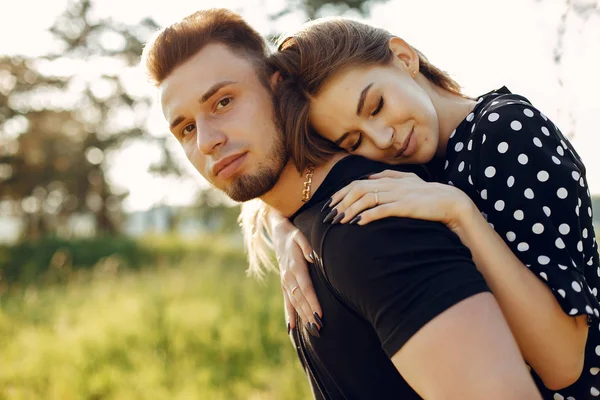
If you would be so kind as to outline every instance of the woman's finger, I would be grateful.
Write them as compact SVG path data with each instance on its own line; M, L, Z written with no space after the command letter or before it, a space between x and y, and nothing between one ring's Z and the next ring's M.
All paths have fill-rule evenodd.
M307 239L300 230L296 230L293 235L293 239L300 248L307 262L312 263L315 261L312 258L312 247Z
M296 328L296 311L288 296L286 289L282 286L283 295L284 299L284 309L286 316L286 320L288 328L288 335L290 330Z
M316 327L314 331L309 328L309 332L315 336L318 336L318 330L319 326L311 310L309 303L303 293L301 288L294 275L291 271L286 271L284 274L285 283L284 284L287 290L288 297L294 308L302 320L304 324L308 323L315 324Z
M308 272L308 270L296 270L296 279L298 283L300 290L308 303L309 309L314 321L317 322L317 326L320 328L322 324L322 319L323 315L312 281ZM317 314L318 318L314 316L315 312Z
M338 220L331 221L335 223L349 223L350 221L357 222L353 220L358 214L377 206L393 200L391 195L387 192L381 192L371 192L367 193L348 206L345 210L339 212L341 216L343 212L343 217L338 217Z
M387 203L367 210L357 215L357 220L355 223L362 226L374 221L377 220L393 216L398 216L397 204L391 203Z
M393 178L403 178L413 176L417 176L413 173L410 173L392 170L385 170L383 171L375 174L369 175L369 179Z

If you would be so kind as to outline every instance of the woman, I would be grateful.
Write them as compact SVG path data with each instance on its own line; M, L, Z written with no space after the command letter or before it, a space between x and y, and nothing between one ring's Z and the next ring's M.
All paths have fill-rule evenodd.
M333 196L326 222L364 224L383 217L395 216L434 220L447 224L471 251L475 262L497 299L545 399L579 399L600 397L600 345L598 289L600 269L584 166L575 151L555 125L525 99L503 88L472 100L461 93L458 85L406 42L380 29L346 19L318 20L282 42L272 60L275 69L283 75L276 92L291 154L299 172L324 160L339 149L388 163L427 163L436 180L447 185L425 182L411 175L388 171L352 184ZM307 242L282 218L270 214L272 236L282 271L284 292L288 314L296 308L302 318L320 326L323 318L305 269L294 254L303 254L310 260Z

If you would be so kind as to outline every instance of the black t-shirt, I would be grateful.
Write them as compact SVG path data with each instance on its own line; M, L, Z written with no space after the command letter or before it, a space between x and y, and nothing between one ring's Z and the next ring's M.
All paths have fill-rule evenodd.
M293 335L299 356L310 380L316 399L420 399L398 372L390 359L423 325L453 305L473 295L489 290L473 263L468 249L462 245L458 237L441 223L403 218L388 218L362 226L343 224L326 224L322 222L328 210L321 211L322 206L332 194L354 180L389 168L417 173L426 180L425 168L417 166L392 166L349 155L337 163L310 200L290 219L305 234L314 249L315 267L309 269L313 283L324 313L324 325L320 332L320 338L312 337L299 320Z

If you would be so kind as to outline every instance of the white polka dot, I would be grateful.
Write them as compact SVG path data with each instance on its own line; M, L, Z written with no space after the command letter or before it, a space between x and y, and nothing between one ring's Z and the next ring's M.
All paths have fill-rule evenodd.
M573 281L571 285L574 291L577 292L581 292L582 288L580 284L576 281Z
M522 129L522 124L518 121L516 120L511 122L510 126L513 130L518 131Z
M594 310L588 305L586 305L586 312L589 314L593 314L594 312Z
M514 242L516 239L516 234L514 232L510 231L506 233L506 237L510 242Z
M600 395L600 391L596 388L592 386L590 390L590 393L594 396L596 397Z
M540 139L536 137L533 140L534 145L540 148L542 147L542 143Z
M524 191L524 193L525 197L529 199L533 199L534 197L534 193L532 189L529 188Z
M513 215L516 220L523 220L524 218L524 214L522 210L516 210Z
M455 151L457 152L459 152L464 148L464 144L461 142L460 142L455 145Z
M490 166L486 168L484 172L486 177L491 178L496 175L496 169L492 166Z
M471 128L471 133L472 133L474 132L476 128L476 124L473 124ZM483 115L486 113L484 112L482 115Z
M596 367L594 367L590 369L590 373L593 375L597 375L600 371L600 368Z
M533 225L532 230L535 234L539 234L543 233L544 229L544 228L543 224L539 223L537 223Z
M575 181L578 181L580 178L580 173L577 171L572 171L572 176Z
M579 183L581 187L584 187L585 185L583 178L580 178Z
M570 227L568 224L564 223L559 226L559 232L563 235L567 235L570 231Z
M563 249L565 248L565 244L563 240L561 238L557 238L555 242L556 247L559 249Z
M512 176L510 176L507 180L507 185L508 187L512 187L513 186L515 182L515 178Z
M549 130L546 128L548 127L542 126L541 130L544 135L549 136L550 136Z
M488 119L490 122L494 122L498 120L499 118L499 114L497 113L491 113L490 115L489 113Z
M469 113L467 117L466 118L467 121L470 122L472 121L474 117L474 113Z
M575 208L575 212L578 217L579 215L579 206L576 206Z
M482 136L482 144L485 143L486 139L486 135L484 133Z
M564 151L562 147L560 146L558 146L556 150L557 150L557 152L560 156L564 156Z
M467 148L470 152L472 149L473 140L469 140L467 147Z
M557 196L561 199L565 199L568 195L568 193L566 189L561 187L562 188L559 188L557 192Z
M569 313L569 315L576 315L578 312L579 311L575 308L572 308Z
M495 204L494 206L497 211L502 211L505 207L505 202L502 200L498 200Z
M533 111L527 108L526 107L523 111L526 116L529 117L533 117L534 114Z
M539 275L545 280L547 281L548 279L548 277L546 273L545 272L541 272Z
M449 138L453 138L456 132L456 129L454 129L449 137Z
M580 253L581 252L583 251L583 246L582 241L578 241L577 245L577 249Z
M545 182L549 179L549 175L547 171L541 170L543 171L538 172L537 177L537 179L541 182Z
M458 171L461 172L464 170L465 162L463 161L462 160L458 167Z
M552 156L552 160L555 164L560 165L561 163L561 162L556 156Z
M564 271L568 269L568 267L564 265L560 264L558 264L559 269L563 270Z
M565 298L566 297L566 293L563 289L559 289L557 292L561 295L561 297Z
M591 207L588 207L588 213L589 217L593 217L591 216L593 215Z
M444 166L444 169L447 169L449 165L449 161L447 159Z
M517 249L522 252L527 251L529 249L529 245L525 242L522 242L518 244Z
M581 198L578 198L578 207L580 207L582 203Z
M546 256L542 255L538 257L538 263L542 265L546 265L550 262L550 258Z
M469 185L473 185L473 183L471 175L468 176L468 182L471 184Z
M564 140L561 139L560 142L563 148L566 150L568 147L564 141Z
M582 234L583 238L587 238L588 236L588 232L587 228L584 228L582 232Z
M544 114L540 112L540 114L544 120L547 120L547 118Z
M543 210L546 216L550 217L551 213L551 209L549 207L545 206L544 205Z
M596 345L595 351L598 356L600 356L600 345L598 345L597 347Z
M523 165L526 165L528 161L528 159L527 155L523 154L520 154L518 157L518 162Z
M497 101L495 101L491 103L492 106L497 104L500 102Z
M497 147L499 153L506 153L509 147L507 142L502 142L498 145L498 149Z

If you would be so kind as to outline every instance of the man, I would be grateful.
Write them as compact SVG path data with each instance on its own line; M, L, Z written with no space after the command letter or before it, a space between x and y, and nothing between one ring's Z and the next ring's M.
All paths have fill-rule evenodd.
M226 10L216 9L197 12L159 32L145 49L144 62L150 77L159 89L163 112L173 134L196 169L213 185L235 200L242 201L258 198L291 219L309 239L316 250L316 267L311 270L314 286L328 319L318 338L308 334L310 324L293 332L299 356L308 375L316 398L401 399L533 399L540 398L499 308L457 237L441 224L409 219L391 218L362 226L324 224L322 206L331 194L351 181L390 167L360 158L337 155L308 173L310 179L298 174L285 151L284 141L274 112L273 91L279 75L268 70L264 40L237 15ZM402 171L419 171L419 168L399 167Z

